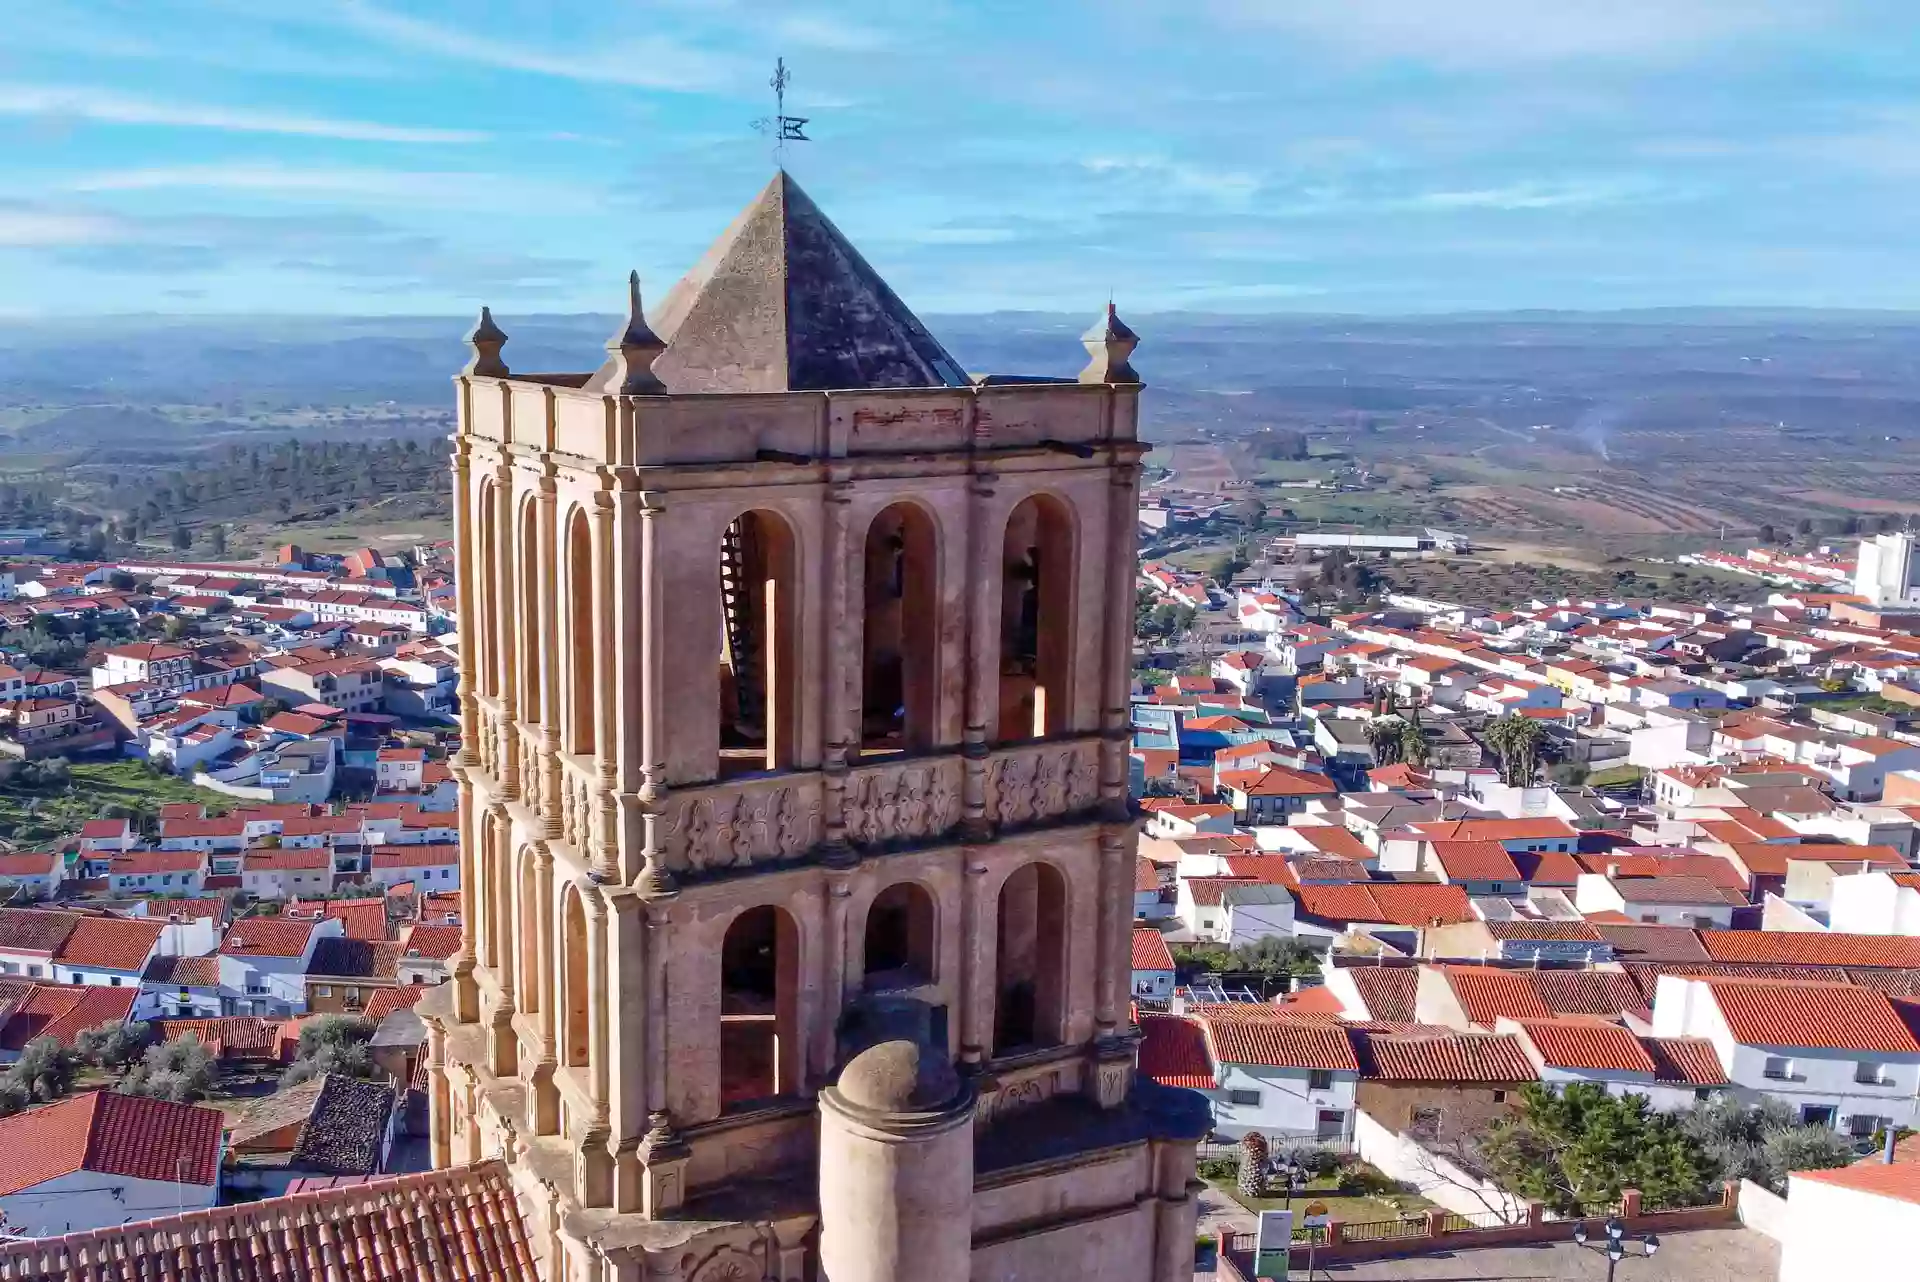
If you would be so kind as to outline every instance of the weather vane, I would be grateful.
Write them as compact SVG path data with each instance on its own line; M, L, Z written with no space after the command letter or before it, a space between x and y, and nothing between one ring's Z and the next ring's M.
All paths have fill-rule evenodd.
M775 141L774 156L776 167L783 164L786 141L811 141L803 130L809 118L786 115L784 103L785 93L791 78L782 58L776 59L776 70L768 82L776 95L776 115L771 118L761 118L752 122L756 131L764 134L771 134Z

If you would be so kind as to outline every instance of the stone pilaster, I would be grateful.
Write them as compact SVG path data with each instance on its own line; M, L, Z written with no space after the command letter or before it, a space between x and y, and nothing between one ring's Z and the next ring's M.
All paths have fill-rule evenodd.
M857 861L848 846L845 818L845 796L850 762L858 756L860 729L849 706L859 660L851 638L852 622L848 588L850 560L848 517L850 496L842 468L836 468L824 492L825 546L823 553L824 596L822 661L823 727L826 740L823 768L823 861L831 866L846 867Z
M964 1068L976 1070L983 1066L989 1054L992 1031L984 1010L986 998L981 990L988 984L991 973L990 950L985 939L985 881L988 868L973 847L963 847L961 853L963 876L961 891L961 970L959 1000L960 1032L960 1060Z
M1001 577L1001 541L993 536L994 474L978 467L970 478L967 563L969 572L966 594L962 816L961 830L966 839L977 841L988 837L991 825L986 812L986 783L990 745L998 733L999 674L999 627L997 586Z
M560 754L561 740L561 706L559 621L561 606L558 573L557 469L550 459L543 462L537 485L536 565L530 568L536 576L537 617L527 622L537 637L538 672L533 675L540 688L542 746L540 756L543 833L551 839L563 836L565 797ZM551 388L545 390L551 421L553 393Z
M536 901L525 910L530 917L519 922L519 930L533 932L536 945L537 1025L539 1036L538 1061L529 1077L528 1106L528 1128L533 1135L558 1134L560 1105L554 1076L558 1063L557 1022L556 941L552 851L545 841L538 841L532 847Z

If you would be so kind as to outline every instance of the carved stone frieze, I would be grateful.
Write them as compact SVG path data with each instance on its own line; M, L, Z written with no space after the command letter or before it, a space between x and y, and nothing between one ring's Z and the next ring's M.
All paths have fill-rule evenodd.
M1013 828L1060 819L1090 809L1098 800L1098 744L1090 743L1048 744L1002 751L990 761L987 784L987 817L1002 828Z
M817 787L800 781L781 785L715 790L678 799L667 834L668 866L677 871L700 872L744 867L797 858L819 842L820 799Z
M854 772L848 780L844 808L848 839L858 846L878 846L936 838L953 828L959 820L962 765L956 758L867 768Z

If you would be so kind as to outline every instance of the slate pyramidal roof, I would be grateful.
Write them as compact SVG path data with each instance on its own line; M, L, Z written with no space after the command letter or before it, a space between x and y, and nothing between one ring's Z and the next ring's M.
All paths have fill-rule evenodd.
M667 348L653 363L653 373L670 393L738 393L968 386L967 374L789 174L781 170L665 298L649 320Z

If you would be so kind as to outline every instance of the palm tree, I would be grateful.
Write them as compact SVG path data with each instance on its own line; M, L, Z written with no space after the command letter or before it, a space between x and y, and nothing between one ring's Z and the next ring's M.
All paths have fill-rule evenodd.
M1430 746L1417 720L1403 722L1400 735L1399 758L1412 767L1423 770L1430 764L1431 756Z
M1532 784L1538 766L1539 750L1545 736L1542 727L1534 719L1510 713L1490 723L1483 733L1486 744L1500 757L1502 781L1509 786L1522 787Z
M1404 745L1403 731L1406 725L1398 716L1381 716L1370 720L1363 729L1370 745L1377 766L1389 766L1402 760Z

